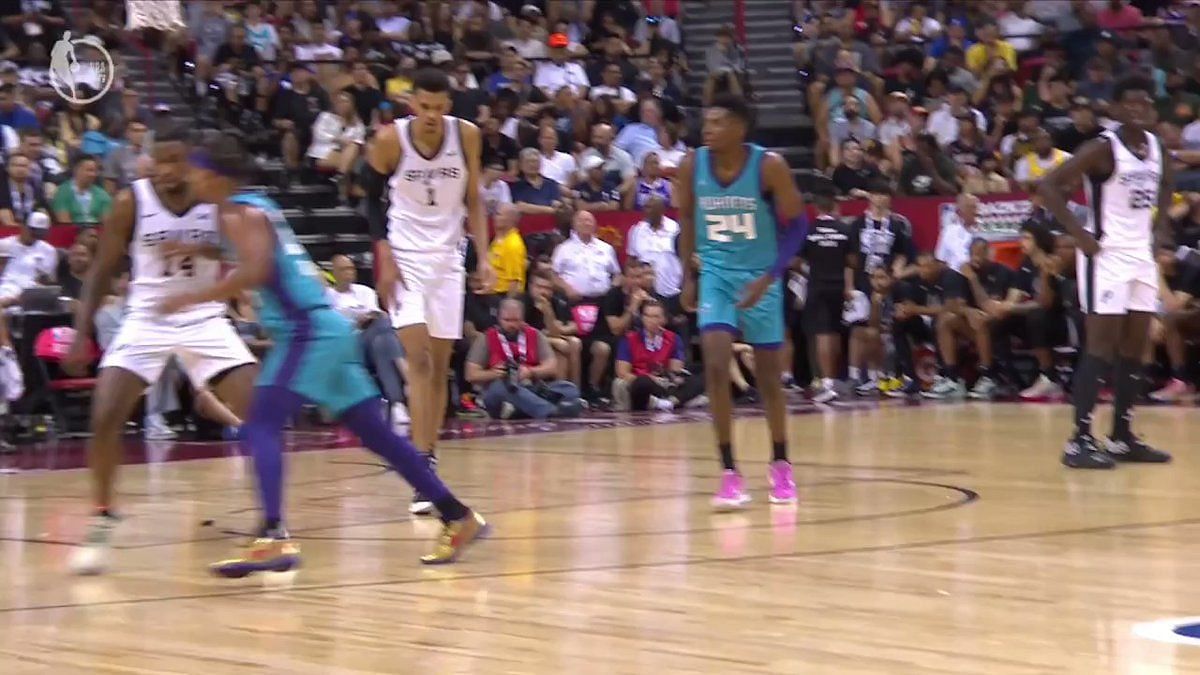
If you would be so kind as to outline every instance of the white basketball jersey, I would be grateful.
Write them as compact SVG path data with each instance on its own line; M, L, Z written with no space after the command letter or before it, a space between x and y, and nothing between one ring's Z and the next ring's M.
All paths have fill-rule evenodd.
M161 254L161 246L166 241L199 242L215 245L221 243L216 205L199 203L180 216L171 212L160 201L149 179L139 179L132 183L131 188L136 204L135 220L129 252L131 259L131 279L127 304L130 312L155 313L157 304L167 296L215 284L221 278L221 262L210 258L194 257L177 257L169 259ZM174 321L184 323L225 315L225 303L213 302L194 306L172 316Z
M463 236L463 223L466 215L467 165L457 119L445 115L442 145L432 157L422 156L413 141L413 118L395 121L403 157L389 182L391 202L388 211L389 242L394 250L416 252L454 252Z
M1158 203L1163 167L1159 141L1155 135L1146 132L1148 153L1144 159L1137 157L1120 139L1116 131L1105 131L1101 135L1109 140L1113 157L1113 173L1104 180L1089 179L1084 181L1090 208L1089 212L1088 227L1105 250L1123 251L1141 256L1152 255L1154 214Z

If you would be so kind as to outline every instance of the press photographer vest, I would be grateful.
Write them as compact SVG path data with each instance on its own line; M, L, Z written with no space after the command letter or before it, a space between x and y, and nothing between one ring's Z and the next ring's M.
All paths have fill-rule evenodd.
M514 360L520 365L535 367L539 364L538 345L539 332L530 326L524 326L518 340L511 342L505 339L497 327L490 328L485 334L488 346L488 368L494 368L503 364L510 359Z

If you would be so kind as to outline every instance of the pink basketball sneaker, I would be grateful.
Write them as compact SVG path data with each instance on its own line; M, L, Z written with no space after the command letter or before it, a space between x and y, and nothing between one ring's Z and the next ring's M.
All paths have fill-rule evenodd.
M779 460L769 464L768 475L770 486L770 502L776 504L793 504L797 502L797 493L790 463L784 460Z
M744 481L740 474L733 470L725 470L722 475L719 488L712 500L712 505L716 511L727 511L738 510L752 500L744 488Z

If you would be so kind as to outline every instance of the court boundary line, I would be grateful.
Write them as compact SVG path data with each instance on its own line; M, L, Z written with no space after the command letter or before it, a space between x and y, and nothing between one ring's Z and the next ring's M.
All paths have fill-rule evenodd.
M0 615L39 611L76 608L142 604L315 591L396 586L507 578L659 568L665 567L750 562L766 560L794 560L866 553L917 550L957 545L969 545L1002 541L1016 541L1160 527L1173 527L1200 524L1200 516L1153 522L1139 522L1030 532L988 535L964 538L949 538L887 545L865 546L779 554L758 554L741 556L685 558L681 560L615 564L584 567L467 574L452 576L319 584L301 587L279 588L246 588L212 592L82 603L62 603L0 609Z

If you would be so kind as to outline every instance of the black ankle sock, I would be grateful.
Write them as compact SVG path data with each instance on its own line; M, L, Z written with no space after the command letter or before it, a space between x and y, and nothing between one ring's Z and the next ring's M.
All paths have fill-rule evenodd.
M787 445L786 442L773 442L772 449L772 461L788 461Z
M991 366L986 366L981 363L978 369L978 374L980 378L986 377L991 378L993 377L992 368Z
M1040 373L1052 382L1057 382L1057 371L1052 367L1045 369L1041 369Z
M940 369L941 375L949 379L957 381L959 377L958 369L957 365L945 364Z
M268 537L275 538L282 530L281 521L278 519L264 519L261 533L263 537Z
M725 470L736 470L733 455L732 448L730 443L722 443L718 445L722 465Z
M444 522L460 520L466 517L469 512L468 508L453 496L450 496L433 502L434 506L440 514L440 519Z
M1092 416L1100 387L1100 380L1112 367L1110 363L1096 356L1089 354L1084 354L1080 359L1074 378L1073 391L1074 416L1076 435L1090 435Z
M1115 370L1113 378L1114 393L1112 437L1119 440L1127 440L1131 435L1130 423L1131 425L1133 403L1139 391L1141 379L1142 364L1139 360L1135 360L1119 357L1114 366Z

